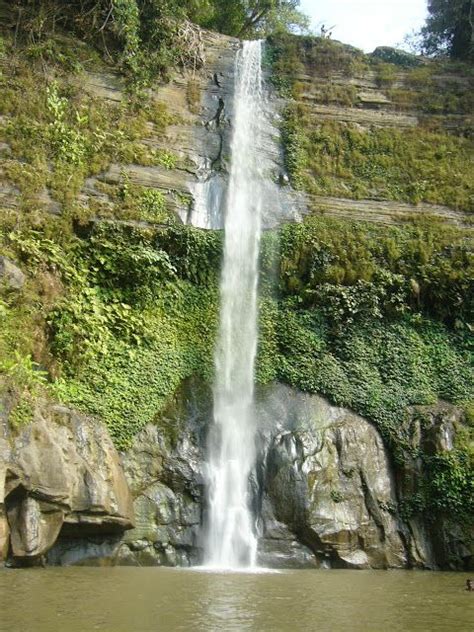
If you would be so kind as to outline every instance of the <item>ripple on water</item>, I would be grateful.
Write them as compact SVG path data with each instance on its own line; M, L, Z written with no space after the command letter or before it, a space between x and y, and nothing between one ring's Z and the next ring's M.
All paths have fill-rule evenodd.
M288 570L275 572L259 569L254 572L229 572L199 567L188 569L152 568L76 568L0 570L0 632L88 632L93 629L102 632L220 632L224 631L275 632L315 631L346 632L428 632L472 632L474 617L474 593L467 593L464 589L467 574L402 571Z

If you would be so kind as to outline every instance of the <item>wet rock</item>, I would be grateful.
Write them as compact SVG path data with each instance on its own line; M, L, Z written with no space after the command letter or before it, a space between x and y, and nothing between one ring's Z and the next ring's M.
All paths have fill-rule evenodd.
M119 458L105 427L98 422L65 407L39 405L32 422L8 437L8 449L0 450L1 495L0 500L0 530L9 541L12 556L18 564L39 559L49 551L60 536L75 538L98 534L105 535L120 533L133 526L133 511L132 500ZM2 428L7 435L5 420ZM9 524L5 528L5 515Z
M118 563L142 565L189 565L198 563L202 556L200 539L204 500L203 481L203 471L206 429L210 416L211 397L209 390L196 381L191 380L183 383L170 407L164 414L159 427L149 423L135 438L132 446L123 457L125 471L134 499L136 526L125 535L117 559ZM163 428L173 429L168 434Z
M260 566L275 568L317 568L319 564L312 551L307 547L296 539L295 533L291 532L287 525L277 521L274 516L273 509L268 498L269 497L265 497L261 509L261 529L263 537L259 538L258 555L258 562Z
M264 481L265 502L272 508L276 520L286 525L299 541L309 547L320 563L330 562L332 566L367 568L403 567L408 562L397 519L392 514L397 502L394 481L382 441L376 430L365 420L345 409L334 407L320 397L306 395L285 387L279 387L263 402L259 411L268 425L269 418L278 419L280 425L287 428L269 438Z
M26 278L25 274L11 261L7 258L3 256L0 256L0 283L4 284L11 289L18 290L22 288L25 282Z
M60 537L56 542L47 555L47 561L48 565L61 566L68 566L72 565L83 566L112 566L116 564L117 553L121 545L121 539L120 534L106 537L100 536L91 536L86 538L68 537Z
M404 519L398 502L415 491L423 474L413 463L413 487L411 493L394 474L386 450L376 429L363 418L346 409L332 406L323 398L302 393L288 387L276 385L259 393L256 414L260 434L257 470L252 482L255 514L259 517L259 565L277 568L345 567L350 568L450 567L455 559L459 567L467 568L472 552L458 526L445 523L437 537L421 517ZM125 471L134 497L136 528L126 533L115 560L121 564L144 565L188 565L202 562L202 530L206 508L203 482L206 434L211 414L211 393L197 381L186 382L176 396L175 401L158 426L149 425L135 439L133 446L124 456ZM418 413L413 425L420 428L416 440L428 450L431 441L435 450L448 448L460 410L441 404Z
M303 545L295 539L281 540L264 539L259 543L258 556L258 565L266 568L289 569L314 568L318 568L320 565L313 553L309 548Z
M406 520L412 537L408 539L411 564L416 566L449 570L474 570L474 525L460 524L450 515L438 516L435 523L418 514ZM428 456L440 455L448 453L455 448L455 436L462 426L463 410L444 401L428 406L415 406L411 409L408 422L407 433L411 438L413 454L423 453ZM419 456L407 457L399 467L397 482L397 489L400 502L407 505L422 492L425 472L424 462Z
M131 448L120 459L102 425L62 406L50 407L38 412L33 422L13 437L7 435L4 412L0 416L0 507L0 551L5 557L7 545L20 564L39 562L45 554L48 564L187 566L201 563L205 515L204 470L207 428L212 415L210 390L197 380L187 380L182 386L157 425L149 424L135 438ZM472 535L454 521L445 517L434 526L419 515L407 519L399 508L416 493L423 478L422 464L417 458L407 459L395 475L377 430L368 421L348 410L330 405L325 399L279 385L261 390L257 398L256 417L259 430L259 459L251 487L259 535L258 564L276 568L395 568L404 567L470 569L473 563ZM461 414L458 408L442 404L414 409L408 422L414 448L422 448L427 454L450 451Z

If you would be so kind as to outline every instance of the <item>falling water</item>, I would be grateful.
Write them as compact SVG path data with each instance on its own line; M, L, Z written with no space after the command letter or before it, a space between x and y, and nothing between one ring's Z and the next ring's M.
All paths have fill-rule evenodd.
M257 343L257 296L258 266L262 197L262 170L257 151L264 123L262 109L263 102L261 65L262 45L260 41L244 42L236 58L235 108L231 166L225 223L225 237L224 258L220 292L221 301L219 334L215 354L214 423L209 442L208 477L209 505L209 521L205 563L210 566L225 568L251 567L256 564L257 540L249 499L249 478L255 463L255 428L253 415L254 367Z

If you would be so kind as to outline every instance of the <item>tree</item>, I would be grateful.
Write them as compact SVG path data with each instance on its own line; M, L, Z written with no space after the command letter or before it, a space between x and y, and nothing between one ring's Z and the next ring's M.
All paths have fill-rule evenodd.
M214 6L214 15L204 26L215 29L221 32L241 38L249 38L257 36L263 37L276 30L291 30L308 27L308 19L299 9L300 0L235 0L231 2L227 0L210 0Z
M11 0L9 11L8 25L15 34L15 43L23 36L31 42L38 43L57 31L68 32L89 42L103 52L104 56L113 61L139 85L145 85L156 76L167 77L171 69L179 65L197 68L202 64L202 42L197 25L241 38L264 37L271 32L301 28L306 25L307 19L299 10L299 0Z
M428 7L429 14L426 24L421 30L423 52L430 55L446 52L455 59L474 60L474 0L428 0Z

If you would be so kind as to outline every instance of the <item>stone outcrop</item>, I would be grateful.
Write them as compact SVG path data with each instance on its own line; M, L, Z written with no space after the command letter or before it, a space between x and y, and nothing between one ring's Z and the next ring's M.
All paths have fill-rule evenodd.
M113 203L101 189L101 182L116 185L125 175L133 184L161 191L165 195L169 207L183 222L206 228L220 228L220 213L211 218L201 207L200 197L210 184L217 190L218 199L222 198L222 192L226 185L226 158L230 153L230 121L233 105L234 57L240 43L236 39L215 33L203 31L202 38L204 57L204 65L201 70L178 72L168 84L155 86L149 95L164 106L175 122L167 126L165 133L156 133L153 124L149 123L149 135L141 141L152 150L172 151L179 159L171 168L155 166L151 167L134 164L112 164L106 172L88 179L80 196L80 203L87 208L93 203L112 207ZM86 73L83 79L83 89L94 97L119 103L123 98L125 88L123 78L112 72Z
M394 482L387 456L380 435L366 420L348 410L331 406L323 398L296 393L289 388L278 387L265 402L262 409L263 418L279 419L280 431L270 437L263 470L264 512L264 538L269 522L272 534L274 518L288 527L314 554L319 564L343 567L369 568L404 567L408 561L401 533L402 527L393 511L397 503Z
M3 414L3 436L0 440L0 553L21 564L36 563L46 556L47 564L102 564L189 566L203 562L203 526L207 518L204 479L207 428L211 417L211 392L200 383L194 380L185 381L157 425L149 424L136 435L130 448L119 457L103 425L60 405L38 410L32 423L9 435ZM429 568L472 569L474 564L473 537L447 516L437 522L435 527L421 515L409 517L401 509L416 494L423 477L422 461L414 457L394 470L378 431L365 419L347 409L330 405L326 400L279 384L259 390L256 413L259 432L259 457L252 483L254 512L258 517L260 565L281 568ZM456 426L460 423L460 409L441 403L435 406L417 407L408 424L415 455L418 447L428 454L452 451Z
M9 289L18 290L22 288L25 282L26 278L25 274L12 262L6 256L0 256L0 284L5 284Z
M392 225L413 218L430 217L434 219L462 227L469 232L473 231L471 213L456 211L445 206L422 203L415 205L396 201L365 199L367 200L352 200L341 198L318 196L307 196L308 204L312 208L314 213L354 221L369 221L383 224Z
M119 458L105 427L96 421L64 407L43 405L37 408L31 422L12 432L4 419L0 441L0 552L17 564L32 564L42 562L59 537L68 536L73 538L107 534L119 534L132 527L134 518L132 500Z
M259 468L263 544L261 548L262 562L272 566L301 565L301 556L310 550L313 556L312 563L320 566L356 568L435 568L465 570L474 568L474 527L464 529L447 516L434 523L420 513L410 517L403 510L423 485L425 474L421 458L408 458L395 469L390 461L378 431L366 420L349 410L331 405L323 398L299 392L284 386L274 386L260 400L258 411L263 443ZM461 411L454 406L441 402L433 406L415 407L408 419L407 435L411 436L413 453L442 454L453 450L455 432L460 423ZM291 538L304 547L287 548Z
M164 194L168 207L182 222L205 228L222 228L222 210L227 184L232 127L235 54L240 44L237 39L203 30L202 37L204 64L200 70L176 72L169 84L155 85L149 93L152 99L164 105L175 121L168 125L164 133L149 122L147 132L141 142L153 151L172 151L177 159L174 164L166 166L114 163L101 173L87 179L77 200L94 221L109 221L114 214L114 198L106 191L107 185L119 186L125 176L133 184L159 191ZM393 223L406 221L407 216L433 216L445 222L466 226L471 224L467 214L435 205L423 204L415 205L376 200L346 200L327 198L312 198L293 192L289 186L277 186L287 180L279 137L279 117L286 104L285 100L278 98L269 87L265 116L267 124L260 153L262 169L268 174L269 206L263 209L263 226L269 228L283 221L299 220L310 209L333 216L374 222ZM426 116L419 111L402 112L392 103L386 90L381 89L376 72L367 70L353 77L335 71L327 78L303 73L296 78L300 87L299 102L307 108L316 125L325 120L334 120L367 129L374 127L403 128L412 129L424 124ZM123 77L111 70L100 72L85 72L73 79L85 92L98 99L118 104L124 99L125 85ZM0 206L15 211L19 209L20 192L0 169ZM444 115L436 118L439 124L454 132L472 127L472 116ZM37 193L35 201L37 206L56 216L61 214L61 205L44 189ZM354 102L349 105L324 101L324 94L328 87L355 93ZM393 88L405 88L405 72L401 71L394 78ZM0 154L15 162L10 146L0 142ZM441 90L444 78L436 77ZM8 117L1 117L0 123L8 124ZM465 79L449 76L449 82ZM142 225L131 219L130 224Z
M64 565L71 564L114 564L140 566L187 566L199 563L202 559L202 545L201 541L204 501L203 472L206 429L210 415L211 393L199 383L192 380L184 383L160 421L160 426L149 424L136 435L130 448L122 456L123 467L133 501L135 527L119 537L109 534L73 538L68 536L60 538L48 556L48 563Z
M117 562L121 564L186 566L199 563L202 559L201 527L205 502L203 472L205 457L206 430L211 413L211 399L209 390L195 380L185 381L163 416L159 427L150 424L136 436L131 447L124 455L124 468L134 500L136 528L127 533L117 553Z
M106 172L87 180L81 195L81 202L85 207L95 200L106 206L111 203L106 194L101 191L100 182L117 185L125 175L132 184L159 190L166 195L168 206L178 215L182 222L204 228L222 228L223 204L228 177L228 158L231 152L235 55L239 47L239 41L225 35L202 31L205 64L200 71L178 73L168 84L157 87L153 92L153 97L164 105L177 122L168 126L163 136L156 136L150 124L150 136L142 141L153 150L171 150L180 158L172 168L131 164L112 164ZM267 124L260 152L262 165L269 177L267 185L274 190L266 199L273 200L280 198L280 203L263 210L264 226L271 227L283 218L294 219L300 217L299 209L289 201L294 199L288 190L279 192L279 188L275 183L284 169L279 139L277 102L271 97L267 103L266 118ZM120 102L124 90L123 81L113 73L105 74L91 73L86 76L85 90L97 98ZM194 102L188 102L191 86Z

